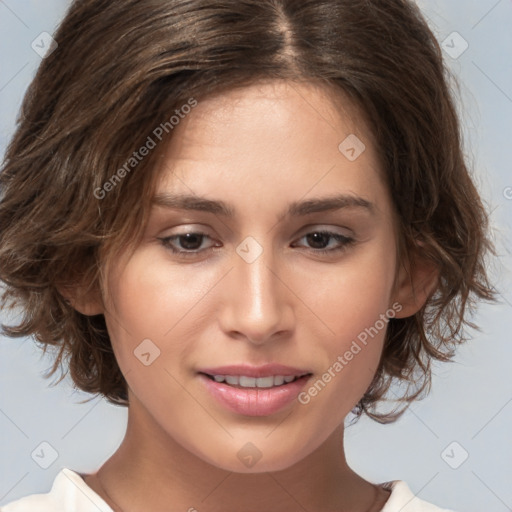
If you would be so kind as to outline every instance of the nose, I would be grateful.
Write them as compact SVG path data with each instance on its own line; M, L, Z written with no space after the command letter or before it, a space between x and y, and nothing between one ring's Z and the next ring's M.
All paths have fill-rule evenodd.
M244 339L255 345L261 345L290 334L294 326L293 295L282 274L270 249L264 249L262 253L254 259L245 259L237 253L233 254L234 266L227 276L224 284L223 305L219 316L221 327L229 336Z

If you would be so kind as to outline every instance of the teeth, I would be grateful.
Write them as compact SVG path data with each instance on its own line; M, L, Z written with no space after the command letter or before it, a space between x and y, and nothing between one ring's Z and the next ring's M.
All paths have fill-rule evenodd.
M230 385L238 386L248 388L268 388L276 386L280 386L286 383L290 383L301 376L284 376L278 375L258 378L246 376L218 375L214 375L213 377L216 382L225 382Z
M274 380L274 385L278 386L283 384L286 381L287 383L292 381L296 378L293 376L286 377L280 376L276 376L272 379ZM287 379L291 379L289 380L285 380Z
M225 380L227 384L234 385L238 385L239 383L239 378L235 376L225 376Z

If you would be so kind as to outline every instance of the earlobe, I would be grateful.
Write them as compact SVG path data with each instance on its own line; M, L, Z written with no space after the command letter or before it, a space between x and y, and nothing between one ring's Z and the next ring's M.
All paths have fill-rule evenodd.
M105 313L101 299L95 294L91 292L87 293L83 293L83 290L79 289L78 287L74 288L67 286L58 287L59 293L64 297L65 301L71 305L78 312L86 316L93 316Z
M396 318L406 318L411 316L418 312L424 305L437 288L439 276L439 271L435 264L418 255L416 255L410 263L405 264L401 263L394 296L394 300L398 302L403 306L400 312L396 314Z

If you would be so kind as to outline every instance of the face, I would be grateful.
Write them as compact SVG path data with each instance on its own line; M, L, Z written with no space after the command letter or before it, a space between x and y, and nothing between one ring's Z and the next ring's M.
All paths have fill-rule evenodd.
M142 242L135 249L120 256L108 278L105 316L117 360L130 388L131 410L138 408L151 428L207 462L233 472L276 471L290 466L317 449L340 425L370 384L380 360L388 317L400 316L393 285L397 268L392 207L372 138L356 109L343 98L334 101L329 90L317 86L276 81L261 83L203 100L176 126L161 167L154 203ZM252 467L249 458L262 456Z

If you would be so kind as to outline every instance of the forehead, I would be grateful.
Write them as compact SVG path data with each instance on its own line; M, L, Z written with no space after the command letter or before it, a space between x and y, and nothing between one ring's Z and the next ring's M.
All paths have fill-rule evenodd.
M230 90L201 99L191 114L187 115L174 132L169 149L176 150L177 145L183 146L186 141L188 147L180 147L180 156L184 157L184 150L196 142L203 144L207 140L214 146L222 147L223 152L227 146L224 137L230 128L237 133L237 142L243 142L246 149L262 144L273 146L282 143L284 138L293 136L294 140L314 140L315 131L319 129L324 136L326 131L330 131L332 136L326 143L353 133L359 133L365 138L373 136L365 123L363 113L348 97L343 91L318 82L295 82L284 80L262 80L253 84ZM174 150L174 158L178 156Z
M160 176L157 191L203 195L218 195L219 187L228 195L243 192L246 199L253 196L270 199L285 193L294 199L312 194L332 192L336 189L359 195L378 193L375 182L381 180L381 170L372 134L359 109L340 92L336 94L324 84L280 81L267 81L236 89L201 100L191 113L184 117L174 131L161 163Z

